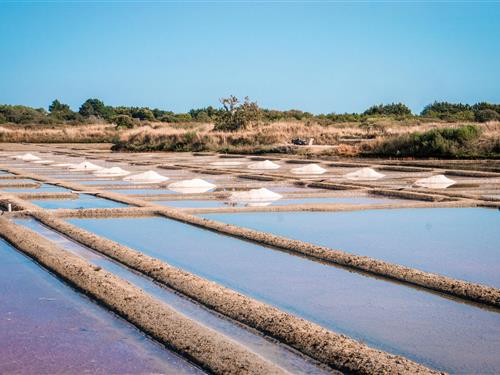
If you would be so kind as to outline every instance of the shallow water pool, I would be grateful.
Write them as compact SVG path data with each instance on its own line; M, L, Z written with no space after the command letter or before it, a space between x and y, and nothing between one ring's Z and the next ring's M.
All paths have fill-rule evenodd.
M69 189L55 185L42 183L40 187L38 188L11 188L1 189L7 192L16 192L20 193L25 192L29 193L46 192L70 192L70 189Z
M46 209L72 209L95 208L112 208L127 207L127 205L122 203L107 199L98 197L88 194L79 194L79 197L75 199L57 199L49 200L45 199L37 200L32 200L31 203L32 203Z
M203 215L208 218L333 248L388 261L451 277L500 287L500 214L498 210L475 208L436 208L432 209L397 209L342 212L291 212L215 214Z
M196 374L202 372L178 356L152 341L131 325L91 301L86 297L74 290L0 239L0 343L0 373L130 373L141 374L145 373Z
M179 312L203 325L215 330L234 340L250 350L260 355L294 374L324 375L333 373L317 366L315 362L276 342L240 325L232 320L224 317L184 297L171 289L161 286L150 279L137 273L97 252L91 250L73 241L54 231L34 219L16 219L16 224L22 225L32 230L66 250L114 274L140 288L157 299L164 302Z
M325 327L361 340L372 346L408 357L432 367L455 372L469 372L498 373L500 369L500 358L497 354L500 346L500 313L462 303L422 290L391 282L370 277L260 246L164 218L110 218L106 219L69 219L71 223L102 236L139 250L181 268L319 324Z

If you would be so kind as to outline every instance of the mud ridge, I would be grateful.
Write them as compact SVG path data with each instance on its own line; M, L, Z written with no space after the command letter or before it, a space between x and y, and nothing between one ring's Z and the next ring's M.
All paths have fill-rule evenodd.
M254 353L247 350L237 343L214 331L193 321L124 280L60 248L32 231L14 224L4 219L0 219L0 234L17 248L86 293L99 301L150 335L207 370L217 374L287 374L284 370L275 366Z
M371 348L346 336L337 334L318 325L292 315L185 271L175 268L164 262L122 245L101 237L43 213L37 213L36 218L46 225L79 242L132 268L220 313L262 332L337 370L360 374L389 373L408 374L436 372L402 357Z

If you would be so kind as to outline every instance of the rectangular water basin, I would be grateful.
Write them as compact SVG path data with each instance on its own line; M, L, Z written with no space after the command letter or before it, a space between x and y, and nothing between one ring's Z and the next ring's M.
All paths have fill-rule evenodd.
M68 251L103 269L112 273L140 288L155 298L164 302L182 314L232 339L252 351L294 374L311 374L322 375L331 374L331 372L321 369L311 360L278 343L273 340L246 328L223 316L210 310L195 302L190 300L170 289L159 285L149 278L131 270L125 266L108 258L103 255L73 241L54 231L34 219L16 219L16 224L23 225Z
M45 192L70 192L70 189L69 189L55 185L42 183L40 187L38 188L11 188L1 189L7 192L15 192L19 193L24 192L30 193Z
M114 208L127 207L128 205L122 203L107 199L98 197L88 194L79 194L79 197L75 199L51 199L31 200L32 203L46 209L72 209L95 208Z
M195 374L202 372L181 358L148 338L134 327L91 301L62 282L53 275L17 251L0 238L0 344L0 373L27 373L34 374L65 373L69 374L90 373L170 373Z
M102 236L131 247L178 267L336 331L364 341L372 346L405 356L435 368L455 372L472 372L495 373L500 371L500 358L497 354L500 343L500 313L462 303L422 290L356 273L296 256L164 218L110 218L106 219L69 219L71 223Z
M397 209L342 212L275 212L262 214L250 213L218 214L208 214L203 216L208 218L308 242L375 258L451 277L500 287L500 212L496 210L475 208L434 208L432 209Z

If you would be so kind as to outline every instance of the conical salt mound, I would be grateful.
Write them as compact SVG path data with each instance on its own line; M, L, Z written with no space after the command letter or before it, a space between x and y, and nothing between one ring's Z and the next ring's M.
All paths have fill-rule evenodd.
M40 158L36 156L31 154L32 153L28 153L21 155L17 155L13 157L15 159L25 161L36 161L41 160Z
M237 192L233 192L228 200L235 202L269 202L281 199L283 197L279 194L264 188L254 189L247 191Z
M76 171L95 171L103 169L103 167L101 167L92 163L88 162L82 162L82 163L71 165L73 166L69 166L70 169Z
M218 162L213 162L209 164L215 166L220 166L229 167L238 166L242 164L242 162L232 161L216 161Z
M427 188L439 189L443 189L448 187L456 183L457 182L451 179L450 179L443 175L437 175L426 178L423 178L416 181L414 185Z
M177 182L172 183L167 187L172 191L185 194L190 193L203 193L208 191L216 187L216 185L210 183L204 180L195 178L197 179L186 180L182 180Z
M268 160L263 161L258 162L248 165L249 170L250 169L263 170L271 170L280 168L280 165Z
M322 174L326 172L326 169L323 168L316 164L309 164L302 167L292 169L292 172L296 174L302 174L309 175L318 174Z
M343 177L344 177L351 180L376 180L381 178L385 176L384 174L378 172L371 168L362 168L360 169L350 173L345 174Z
M123 179L125 181L129 181L135 183L142 183L146 184L151 183L158 183L163 182L169 179L169 178L161 175L154 171L151 170L146 172L128 176Z
M130 172L122 169L123 168L117 167L113 167L109 168L104 168L93 172L94 175L100 177L112 177L125 176L130 174Z

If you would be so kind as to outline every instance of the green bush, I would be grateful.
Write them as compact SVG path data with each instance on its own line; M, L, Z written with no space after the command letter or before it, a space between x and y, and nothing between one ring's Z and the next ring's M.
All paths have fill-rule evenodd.
M114 116L112 120L116 125L117 130L118 129L123 128L132 128L137 125L137 122L131 117L127 115L117 115L119 116Z
M483 122L494 121L500 119L500 115L495 110L491 109L483 109L476 112L475 113L475 120L479 122Z
M233 131L244 129L248 127L253 122L258 121L261 117L260 109L256 102L250 102L248 97L245 97L244 102L240 103L239 99L234 96L230 96L229 98L222 98L220 101L223 106L223 108L216 117L214 130Z
M479 138L481 134L480 127L473 125L467 125L457 128L449 128L433 129L422 133L418 132L403 136L393 138L386 140L375 146L369 153L382 156L413 157L443 157L448 158L472 155L479 152L475 148L476 142Z
M385 105L382 104L373 106L366 110L363 114L370 116L376 115L389 116L411 116L412 114L411 110L403 103L393 103Z

